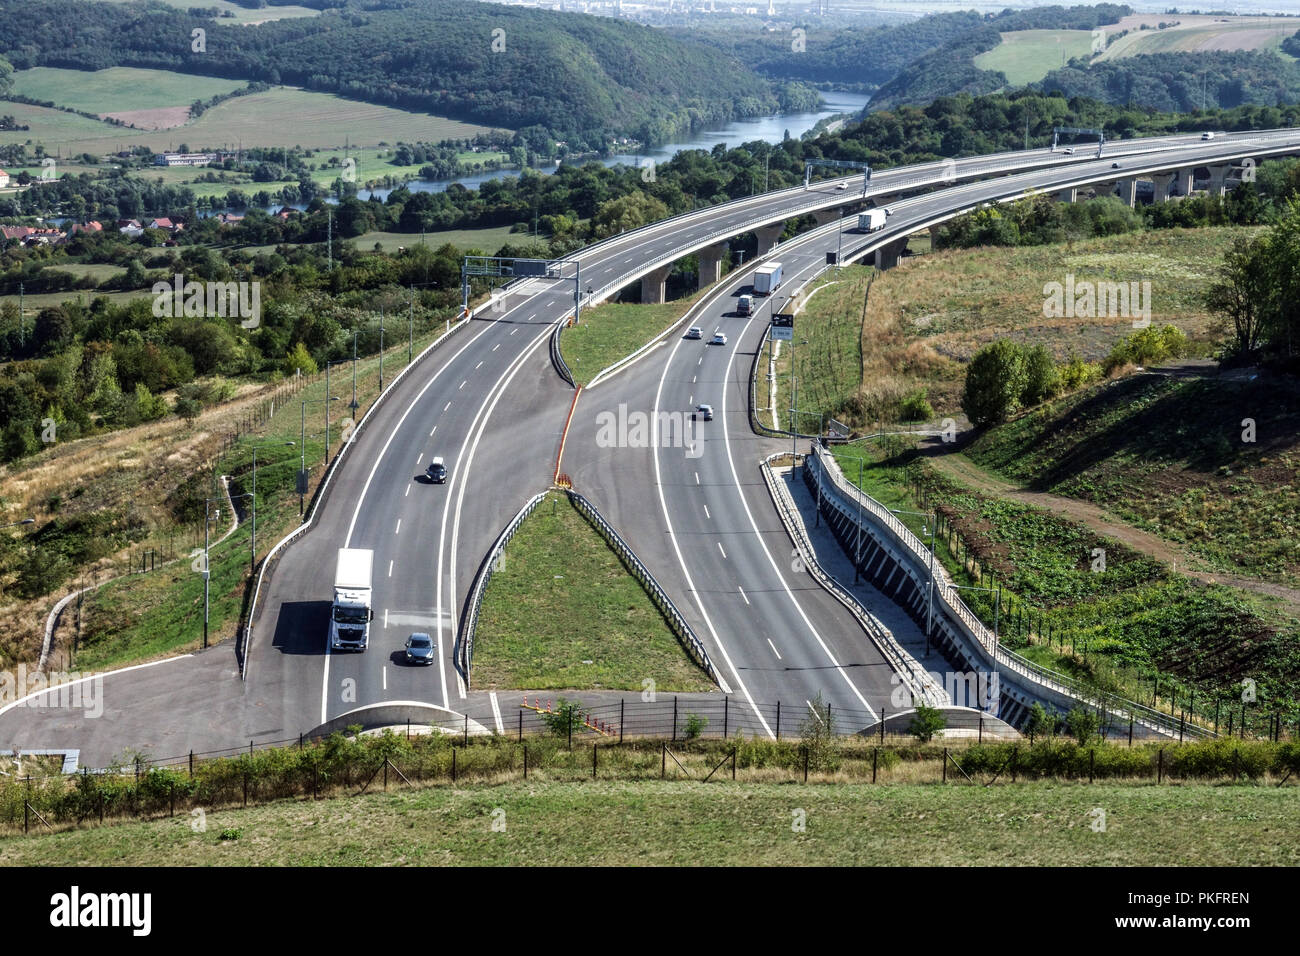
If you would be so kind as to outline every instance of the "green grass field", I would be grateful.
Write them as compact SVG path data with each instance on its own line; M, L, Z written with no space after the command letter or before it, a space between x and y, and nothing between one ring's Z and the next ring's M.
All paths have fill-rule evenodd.
M1092 44L1092 32L1085 30L1025 30L1002 34L1002 43L994 49L974 57L974 65L980 69L1004 71L1011 86L1018 86L1041 80L1052 70L1061 68L1068 59L1089 54Z
M27 838L0 839L0 866L403 865L628 866L663 865L919 865L1297 866L1300 846L1291 836L1300 828L1300 805L1292 788L1199 785L1133 786L1039 783L985 787L751 784L685 781L530 783L494 786L442 787L323 801L284 801L244 810L208 812L206 832L193 832L190 815ZM1105 832L1094 832L1095 807L1105 810Z
M652 679L660 691L708 691L715 687L687 657L678 640L637 580L631 576L615 553L564 496L556 494L554 502L544 503L527 519L505 551L504 567L494 573L484 598L475 641L472 675L474 689L604 689L641 690L645 679Z
M689 298L660 304L605 303L582 311L582 324L566 329L561 336L561 352L578 384L585 384L601 371L640 348L683 316L702 294L698 292Z
M1182 21L1184 26L1163 30L1134 31L1114 42L1100 59L1114 59L1138 55L1168 52L1195 52L1205 50L1224 50L1247 49L1261 50L1278 49L1283 39L1294 34L1296 24L1293 18L1234 18L1228 23L1208 22L1211 18L1175 16L1168 18Z
M14 72L14 93L62 106L98 114L189 105L196 100L204 100L245 87L244 81L213 78L158 70L118 67L91 72L67 69L38 67Z
M252 9L224 0L205 0L200 6L204 8L217 8L220 14L213 22L225 25L236 24L251 24L288 19L295 19L319 16L321 11L305 7L289 5L264 6ZM165 4L183 10L193 9L196 5L190 0L160 0ZM107 2L131 2L131 0L107 0ZM228 12L234 16L225 16Z
M193 150L237 146L300 146L306 148L344 148L345 141L360 146L388 143L470 138L488 128L478 125L357 102L326 94L285 87L227 100L182 127L159 130L132 130L60 111L7 103L4 111L31 130L0 133L0 143L43 143L50 153L101 153L145 145L156 151L175 149L184 143ZM56 83L53 74L65 74L64 83L90 85L98 75L69 70L47 70L46 84ZM187 75L163 73L168 83L190 83L194 78ZM124 108L139 109L128 99ZM191 99L167 105L188 105Z

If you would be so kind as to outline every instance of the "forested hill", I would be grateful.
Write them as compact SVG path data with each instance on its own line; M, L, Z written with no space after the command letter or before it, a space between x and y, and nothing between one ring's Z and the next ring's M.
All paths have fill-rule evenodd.
M318 17L277 21L256 26L226 26L159 3L96 3L83 0L0 0L0 53L20 69L40 65L87 69L134 66L295 85L376 103L516 129L535 127L537 136L554 135L577 147L597 146L614 133L658 142L693 126L815 105L817 94L797 84L778 84L757 75L736 59L700 45L682 42L654 29L612 19L459 0L382 0L326 10ZM206 30L206 52L192 52L192 30Z
M1300 101L1300 65L1271 51L1204 51L1195 53L1167 53L1147 54L1088 64L1081 60L1071 61L1065 68L1051 71L1039 85L1045 92L1058 92L1068 97L1085 97L1117 105L1135 104L1161 111L1191 111L1203 108L1231 108L1243 105L1278 105Z

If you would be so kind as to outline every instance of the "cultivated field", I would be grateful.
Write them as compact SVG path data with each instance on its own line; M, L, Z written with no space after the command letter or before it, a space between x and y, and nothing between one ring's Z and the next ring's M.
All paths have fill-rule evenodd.
M239 24L248 25L286 19L295 19L319 16L321 11L306 7L289 5L263 6L253 9L223 0L205 0L200 6L204 9L215 8L218 12L215 22L224 25ZM184 10L195 9L195 4L190 0L160 0L160 2ZM107 0L107 2L132 2L132 0Z
M183 142L193 150L242 146L300 146L306 148L342 147L347 143L363 145L470 138L488 127L343 99L329 94L282 87L225 101L185 126L160 131L132 130L60 111L5 103L5 111L31 130L0 133L0 144L32 142L44 144L50 153L100 153L145 145L158 152L177 148ZM67 81L89 86L98 75L68 70L52 70L46 72L68 74ZM140 100L129 95L106 105L120 109L142 109ZM192 83L196 78L179 74L159 73L182 83ZM216 81L236 89L244 84ZM177 106L175 98L161 106ZM194 95L179 102L192 102Z
M14 92L35 99L54 103L59 106L104 115L127 111L134 112L179 107L186 109L186 119L190 103L233 91L246 85L243 81L205 77L159 70L127 68L112 68L92 72L68 69L38 67L14 72Z
M973 64L980 69L1004 71L1011 85L1017 86L1041 80L1051 70L1059 68L1070 58L1087 55L1091 51L1092 35L1088 30L1027 30L1002 34L1002 43L997 47L976 57Z

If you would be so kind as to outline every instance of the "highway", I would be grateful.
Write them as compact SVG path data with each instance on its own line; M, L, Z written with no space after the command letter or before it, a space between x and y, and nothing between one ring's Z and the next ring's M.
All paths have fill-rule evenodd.
M573 283L533 280L511 289L502 311L481 310L409 369L357 432L308 529L283 551L260 601L244 682L229 645L167 663L110 676L105 682L106 717L92 723L47 708L0 711L0 730L26 747L58 746L70 736L95 756L130 746L180 752L293 736L354 708L382 701L423 701L458 713L470 706L453 658L456 627L473 577L495 537L528 498L549 485L572 391L552 369L546 344L554 324L572 312ZM747 419L749 365L765 331L772 299L749 319L732 316L734 296L749 282L749 271L727 276L694 324L728 332L725 347L675 339L581 397L566 451L565 469L629 540L706 639L731 693L743 699L808 701L818 693L846 710L875 713L891 691L889 668L840 606L793 566L790 544L756 468L760 458L790 445L754 436ZM890 225L869 240L879 246L971 207L1027 190L1111 179L1152 168L1300 150L1300 131L1226 135L1208 143L1190 135L1108 143L1101 161L1085 146L1072 156L1036 150L874 172L868 196L889 197ZM861 176L758 196L687 214L597 244L580 253L583 283L598 302L661 264L761 224L858 199ZM364 654L329 654L325 638L336 550L344 545L375 550L375 615L370 648ZM700 424L699 448L598 448L594 415L622 404L652 413L686 410L702 401L714 405L716 420ZM819 267L840 241L833 225L781 250L788 289ZM434 634L440 654L433 667L408 668L399 654L406 636L417 629ZM445 457L450 477L444 486L419 480L433 454ZM900 201L890 194L927 183L955 185ZM844 250L861 250L868 237L845 233Z

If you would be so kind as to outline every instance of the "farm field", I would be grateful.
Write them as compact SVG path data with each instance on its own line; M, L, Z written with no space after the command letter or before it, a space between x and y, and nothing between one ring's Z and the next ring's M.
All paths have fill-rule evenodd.
M974 63L979 69L1004 71L1011 85L1017 86L1040 80L1051 70L1060 68L1067 59L1089 54L1092 44L1091 32L1083 30L1026 30L1002 34L1002 43L994 49L975 57Z
M188 107L193 101L228 93L245 86L244 81L206 77L158 70L117 67L91 72L69 69L39 67L14 72L14 92L20 95L70 108L102 115L174 107Z
M193 122L181 127L162 130L134 130L95 121L75 114L20 104L6 104L5 112L30 129L0 133L0 144L32 142L43 144L50 153L100 153L144 145L156 151L176 150L183 142L193 150L222 147L297 146L308 148L344 147L345 143L370 144L471 138L488 127L367 104L295 88L281 87L264 92L235 98L210 109ZM53 71L70 74L85 85L87 74L71 71ZM162 73L188 81L194 78Z
M302 6L288 5L264 6L252 9L224 0L204 0L203 9L215 8L219 13L213 20L223 25L238 24L249 25L287 19L298 19L319 16L321 11ZM192 9L195 5L189 0L159 0L164 4L184 10ZM107 2L131 2L131 0L107 0Z

